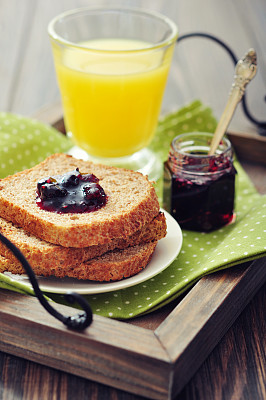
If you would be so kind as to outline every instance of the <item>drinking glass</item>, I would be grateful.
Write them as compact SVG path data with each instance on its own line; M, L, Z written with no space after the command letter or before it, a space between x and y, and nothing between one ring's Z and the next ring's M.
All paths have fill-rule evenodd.
M126 8L91 8L87 7L66 12L53 19L48 26L48 31L51 41L56 73L62 100L66 132L72 137L74 146L70 153L77 157L107 164L138 170L153 179L157 178L160 167L155 155L147 148L155 133L174 48L178 33L177 26L168 18L155 12Z

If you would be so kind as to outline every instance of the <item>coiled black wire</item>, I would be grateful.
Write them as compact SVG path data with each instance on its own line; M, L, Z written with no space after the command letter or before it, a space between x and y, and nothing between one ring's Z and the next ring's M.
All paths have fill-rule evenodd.
M223 41L215 36L212 35L207 33L199 32L194 32L190 33L181 35L178 39L178 43L185 39L195 37L200 37L213 40L215 42L223 47L227 52L235 65L238 61L237 57L236 56L230 47ZM258 133L263 136L266 135L266 121L260 121L255 118L251 113L247 105L246 97L246 93L245 93L241 101L244 113L249 120L258 127ZM266 95L264 99L266 102Z
M20 250L8 239L0 232L0 241L6 245L8 249L12 252L22 265L29 278L34 291L36 296L41 304L46 310L49 313L68 327L77 330L83 330L91 324L93 319L93 315L90 307L87 301L81 296L77 293L73 292L69 292L65 294L65 299L68 303L72 304L77 303L80 305L84 312L78 314L73 316L65 316L60 313L55 309L54 309L49 301L48 302L40 289L35 275L29 263Z

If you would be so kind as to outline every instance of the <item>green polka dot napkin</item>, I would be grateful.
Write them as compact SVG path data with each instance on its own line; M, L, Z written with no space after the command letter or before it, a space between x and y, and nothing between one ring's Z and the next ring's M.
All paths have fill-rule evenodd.
M66 137L48 125L43 124L36 120L27 118L15 114L0 112L0 178L1 178L19 171L32 167L42 161L48 156L54 153L61 152L65 152L70 149L71 145Z
M238 172L236 206L236 221L232 224L210 233L183 231L183 245L180 253L168 268L151 279L132 287L107 293L85 296L89 302L94 313L108 317L120 319L128 319L156 309L168 303L177 297L205 275L247 261L266 256L266 197L258 194L240 165L237 161L235 165ZM0 113L0 171L1 177L37 163L49 154L59 151L67 151L71 145L67 139L52 128L35 121L9 114ZM159 123L156 135L150 147L158 153L162 161L166 159L171 141L177 134L189 131L214 131L216 122L210 109L197 100L181 109L164 117ZM23 282L15 283L5 274L0 274L0 287L27 293L33 293ZM64 303L63 297L59 295L48 294L56 302ZM156 187L160 200L162 195L162 182L160 179ZM35 154L36 146L39 146L38 154Z

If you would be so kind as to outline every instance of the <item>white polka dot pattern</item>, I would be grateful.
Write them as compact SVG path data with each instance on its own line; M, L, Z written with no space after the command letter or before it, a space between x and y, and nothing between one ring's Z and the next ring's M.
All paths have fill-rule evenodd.
M206 233L183 231L183 248L175 261L165 270L158 275L145 282L130 288L104 294L86 296L92 308L94 313L112 318L127 319L156 309L176 298L206 274L266 255L266 197L258 194L254 188L240 165L236 162L236 168L238 172L236 207L236 218L235 222L214 232ZM69 141L54 130L37 122L9 114L0 113L0 169L2 176L12 173L18 168L27 168L45 158L49 152L66 151L69 145ZM160 156L163 162L166 158L170 143L174 136L187 130L214 131L215 121L210 110L202 105L198 100L176 112L170 114L160 121L157 133L151 146ZM6 275L0 274L0 286L13 290L30 292L21 282L14 284ZM55 301L63 302L63 298L58 295L51 295ZM161 199L161 180L157 186L157 193Z
M181 133L197 131L214 132L216 125L216 121L210 108L203 106L201 102L196 100L177 111L168 114L163 118L159 122L156 134L150 146L150 148L160 156L162 160L165 160L169 151L169 146L174 137Z
M9 113L0 112L0 179L6 176L31 167L42 161L48 156L57 152L64 152L70 149L71 145L70 141L63 135L48 125L43 124L36 120Z
M182 250L175 261L163 272L142 284L115 292L91 296L86 296L95 313L113 318L126 319L153 310L166 304L176 298L200 279L204 275L239 264L239 263L261 257L266 255L266 197L258 195L251 186L243 197L242 202L238 204L236 221L230 225L211 233L206 233L183 231L183 245ZM239 172L240 187L237 189L241 192L241 188L251 185L241 167L236 165ZM250 204L248 213L242 206L246 204Z

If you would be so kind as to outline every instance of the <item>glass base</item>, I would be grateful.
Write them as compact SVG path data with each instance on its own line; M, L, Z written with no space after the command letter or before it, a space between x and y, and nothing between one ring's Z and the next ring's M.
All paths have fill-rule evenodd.
M149 180L153 181L157 181L162 175L162 164L158 157L149 149L145 148L129 156L113 158L95 157L90 155L85 151L77 146L73 146L68 152L68 154L76 158L86 160L111 166L119 167L129 169L140 172L144 175L148 176Z

